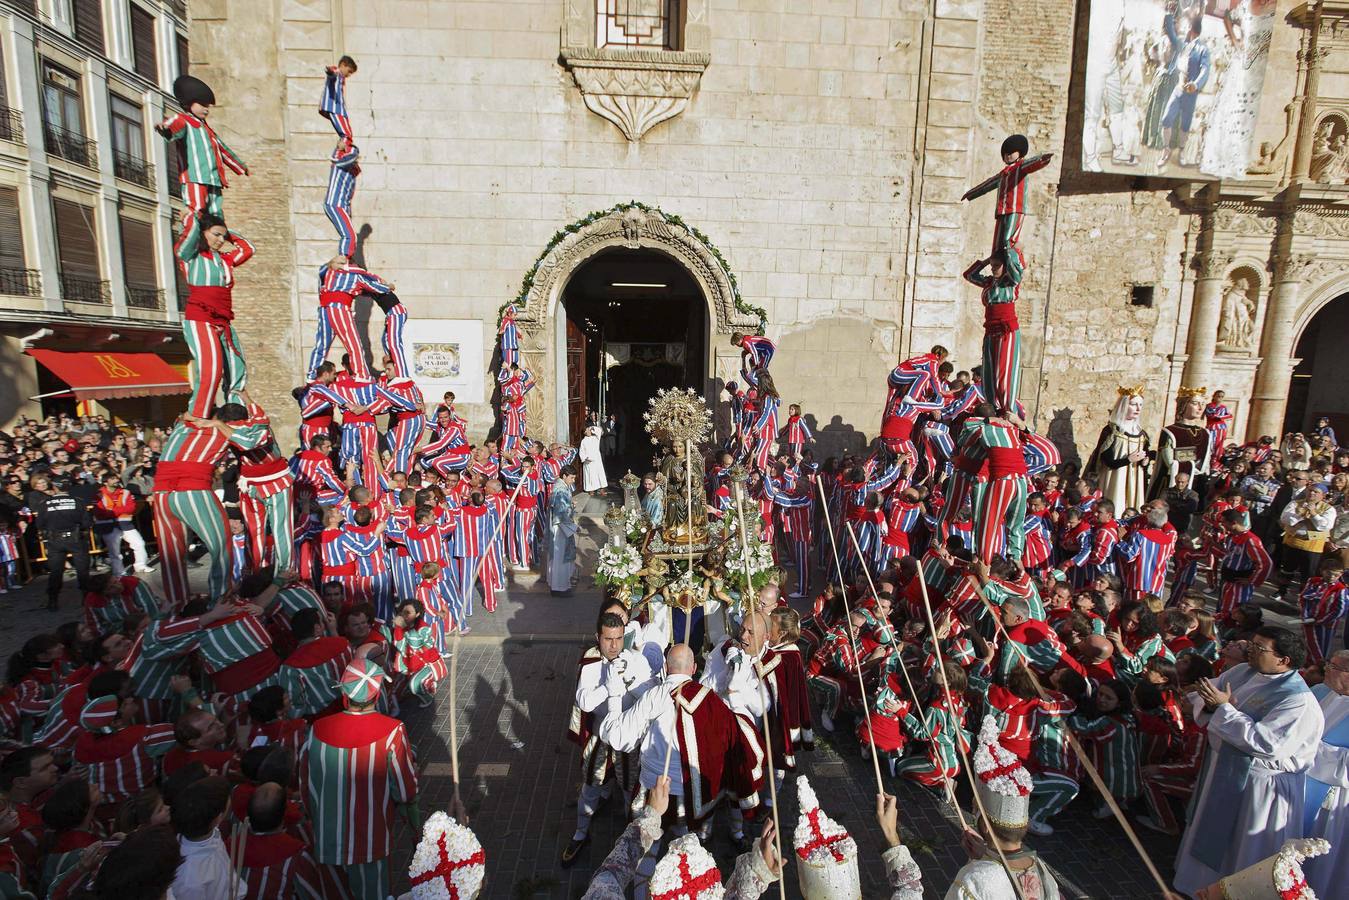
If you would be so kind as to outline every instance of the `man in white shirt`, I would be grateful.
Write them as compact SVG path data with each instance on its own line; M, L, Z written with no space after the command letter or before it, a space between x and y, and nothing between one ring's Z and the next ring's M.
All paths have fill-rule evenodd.
M226 778L215 776L202 779L190 785L176 798L171 811L171 822L178 836L182 861L177 870L171 890L175 900L239 900L247 894L246 883L237 877L219 829L229 803L230 787Z
M655 684L656 678L646 657L638 649L625 649L626 624L622 616L613 611L601 614L597 627L597 645L585 652L580 661L570 735L582 748L583 781L577 807L577 827L570 842L563 850L561 863L564 868L570 867L583 847L588 843L590 822L599 805L611 795L614 775L618 775L624 789L630 787L625 754L614 750L600 735L601 726L607 716L611 691L618 691L620 709L632 705Z
M1190 820L1177 855L1175 887L1190 895L1277 852L1285 839L1302 836L1306 778L1320 744L1325 722L1320 706L1298 671L1305 661L1306 648L1300 635L1275 625L1258 628L1247 647L1247 662L1226 670L1216 681L1202 678L1192 699L1197 724L1207 728L1207 754L1195 792Z
M747 614L733 636L723 639L707 657L705 670L700 680L702 684L712 687L734 712L747 715L759 726L766 707L767 696L754 663L761 661L768 631L767 618L758 611Z

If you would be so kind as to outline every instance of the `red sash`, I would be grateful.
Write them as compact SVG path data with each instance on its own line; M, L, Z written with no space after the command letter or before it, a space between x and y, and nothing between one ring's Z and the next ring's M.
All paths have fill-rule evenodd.
M190 286L182 318L193 321L201 321L224 325L232 321L234 317L232 306L232 287L216 286Z
M406 421L420 417L423 414L415 409L410 411L400 411L395 414L398 422Z
M356 413L349 411L343 411L343 426L361 424L376 424L376 419L375 415L368 412L360 413Z
M289 469L285 460L278 458L255 463L249 462L242 463L240 467L240 475L246 478L255 479L262 479L288 472Z
M988 451L988 471L989 477L994 478L1017 475L1026 475L1028 471L1022 451L1016 448L990 447Z
M321 307L325 307L336 304L340 304L350 307L352 304L353 298L350 293L338 291L321 291L319 297L319 302Z
M160 461L156 467L153 490L157 492L199 490L211 491L215 467L213 463L201 462Z
M889 416L884 419L881 430L881 437L885 439L905 441L910 440L914 426L913 420L899 416Z
M986 477L989 473L989 460L985 458L977 460L961 455L957 455L953 462L954 469L971 476Z
M1018 329L1019 325L1016 313L1015 303L1008 302L1004 303L993 303L986 305L984 309L985 313L984 322L986 328L992 327L1002 331L1009 331Z
M325 412L308 417L303 419L303 424L310 427L321 427L325 428L332 424L334 418L332 412Z
M270 648L210 674L211 679L218 692L229 694L236 694L255 686L279 670L282 661Z

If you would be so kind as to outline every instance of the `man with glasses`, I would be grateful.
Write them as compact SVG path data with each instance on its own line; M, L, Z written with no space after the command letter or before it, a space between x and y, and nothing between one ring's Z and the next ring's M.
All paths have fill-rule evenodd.
M1299 634L1279 626L1261 626L1247 645L1247 662L1233 666L1215 680L1201 679L1189 700L1194 706L1196 723L1207 728L1208 747L1189 822L1177 856L1175 888L1189 895L1277 852L1286 839L1304 834L1304 798L1307 776L1321 742L1325 722L1319 703L1297 670L1305 663L1306 648Z

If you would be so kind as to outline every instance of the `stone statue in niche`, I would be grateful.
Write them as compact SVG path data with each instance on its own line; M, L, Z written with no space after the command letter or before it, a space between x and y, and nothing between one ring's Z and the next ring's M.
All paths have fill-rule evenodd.
M1249 278L1241 275L1232 275L1228 280L1223 289L1221 315L1217 337L1218 344L1231 349L1249 349L1253 343L1256 302L1253 289Z
M1347 143L1346 127L1344 122L1336 116L1329 116L1317 126L1309 169L1309 176L1314 182L1324 184L1341 183L1349 178L1349 147Z

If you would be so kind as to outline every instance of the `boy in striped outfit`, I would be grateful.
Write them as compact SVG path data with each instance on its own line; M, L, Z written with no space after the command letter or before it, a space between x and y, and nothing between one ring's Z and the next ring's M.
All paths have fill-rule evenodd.
M390 893L388 858L392 849L395 806L406 805L414 829L420 829L415 805L418 789L418 771L414 752L402 722L375 711L386 677L382 668L360 657L346 667L339 686L346 708L343 712L321 718L314 724L300 761L299 780L314 833L315 858L323 865L345 870L350 891L357 900L384 900Z
M801 408L799 404L790 404L789 409L789 415L786 427L786 444L789 451L794 458L800 458L805 445L813 439L813 435L801 414Z
M339 502L349 488L338 476L331 459L332 439L325 434L319 434L313 438L310 448L296 453L291 459L289 465L298 494L312 496L320 505L329 506Z
M291 569L294 504L293 493L294 478L277 445L267 413L243 391L242 396L247 417L229 423L253 445L249 450L235 450L239 461L239 507L249 539L249 548L253 565L260 568L268 563L268 530L271 534L273 549L272 563L279 572Z
M248 262L255 250L246 239L230 230L217 214L190 212L174 251L190 289L182 317L184 337L198 369L189 405L191 414L204 418L210 415L218 391L224 384L228 403L234 401L247 382L246 365L237 335L232 325L234 314L232 305L233 269Z
M524 440L527 429L527 417L526 396L535 386L535 382L530 372L513 363L508 367L503 366L498 376L502 397L502 425L501 429L503 449L512 449Z
M351 215L351 205L356 187L356 181L361 171L359 163L359 150L354 144L339 142L330 158L330 175L323 205L324 211L337 232L339 240L338 254L348 258L355 253L357 238Z
M1333 636L1340 619L1344 617L1349 604L1349 586L1343 581L1344 565L1335 557L1325 557L1322 561L1316 576L1308 580L1299 597L1302 629L1311 662L1321 662L1328 659L1333 651Z
M481 492L475 490L466 504L450 512L455 527L451 543L451 551L457 565L459 593L464 605L465 616L472 616L475 583L481 587L484 604L489 612L495 611L496 603L495 589L500 586L500 573L496 570L494 542L501 540L497 527L501 516L495 506L487 503Z
M499 326L499 343L502 366L507 367L519 363L519 333L515 318L517 310L514 304L508 304L502 316Z
M1272 569L1272 561L1261 540L1251 529L1249 513L1231 508L1222 514L1221 521L1225 536L1222 547L1220 603L1216 618L1224 624L1231 619L1232 613L1238 606L1251 601L1255 589L1265 582Z
M347 367L351 375L363 381L369 381L372 377L365 359L364 350L357 333L352 313L352 305L355 296L362 293L381 295L392 293L395 287L373 273L352 264L347 256L338 255L319 269L319 306L315 345L311 353L307 380L311 382L317 379L319 368L330 351L334 338L341 342L349 360Z
M217 101L209 85L192 76L181 75L174 81L173 92L184 112L169 117L154 127L157 132L172 143L177 143L180 162L180 188L182 198L192 216L204 211L219 217L223 215L222 189L228 186L228 179L220 165L238 174L249 175L247 166L216 134L207 122L211 106Z
M345 81L359 70L352 56L343 55L335 66L330 66L325 69L325 82L319 105L319 114L329 120L342 142L348 146L352 145L353 135L345 99Z

